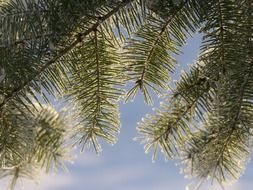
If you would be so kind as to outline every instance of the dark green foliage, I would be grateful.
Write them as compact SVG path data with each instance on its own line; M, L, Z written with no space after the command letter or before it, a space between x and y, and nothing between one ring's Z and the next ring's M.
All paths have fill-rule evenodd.
M233 179L237 179L243 171L252 151L252 137L253 117L252 110L253 88L253 41L252 21L253 4L251 0L212 0L208 1L194 0L64 0L8 0L0 2L0 173L0 178L11 177L10 189L14 188L18 178L33 178L40 168L48 172L63 166L63 162L68 158L67 153L70 147L75 144L81 144L82 148L91 145L97 153L101 151L101 140L111 144L116 143L120 125L118 101L133 99L139 90L143 93L145 102L152 104L152 94L164 95L170 89L171 91L155 114L147 116L138 126L139 140L143 143L146 152L153 151L153 160L160 149L166 159L180 158L186 174L201 182L210 178L220 183ZM202 32L203 39L198 59L188 72L183 72L173 88L168 85L172 74L177 68L178 63L172 56L180 53L180 49L185 43L186 39L197 32ZM62 102L70 111L63 114L59 110L52 107L56 100ZM134 84L126 94L123 88L129 81Z

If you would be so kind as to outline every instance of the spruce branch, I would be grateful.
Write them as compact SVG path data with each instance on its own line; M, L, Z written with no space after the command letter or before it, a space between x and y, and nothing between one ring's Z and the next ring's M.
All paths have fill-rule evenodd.
M69 60L69 64L75 65L77 71L70 78L69 99L72 103L77 105L76 116L78 123L76 128L75 136L77 137L77 142L82 145L82 149L86 147L92 145L97 153L101 152L101 147L99 141L101 139L111 144L115 143L117 139L116 134L120 128L119 112L117 103L124 92L122 88L124 78L122 74L122 67L117 50L110 42L112 42L108 36L104 36L100 29L96 29L85 41L84 45L75 50L73 56L76 59Z
M139 134L140 132L140 137L136 137L143 143L144 143L145 151L148 152L152 149L154 149L152 159L156 159L157 149L160 148L165 158L166 159L181 155L179 153L186 142L191 135L191 131L195 126L192 121L197 118L197 116L201 119L203 119L201 112L209 109L212 99L213 87L210 85L208 85L209 81L205 83L200 82L202 75L203 64L201 70L198 64L195 64L192 68L189 74L186 73L181 75L181 79L176 83L176 87L174 91L177 95L173 95L167 99L160 107L154 115L148 116L139 124L138 129ZM203 103L203 101L207 101L209 103Z
M144 63L144 66L141 75L140 79L135 83L140 83L140 88L142 92L143 90L144 79L145 77L146 71L148 67L148 63L149 63L151 57L152 57L156 47L160 41L161 38L164 33L169 25L177 14L180 12L189 1L190 0L186 0L180 7L180 8L171 15L169 19L165 22L155 40L151 46L150 48L151 48L146 59Z
M126 53L125 60L128 64L129 71L129 81L135 82L134 86L129 91L126 96L126 101L135 98L139 88L140 89L147 104L152 104L152 98L149 89L160 95L163 90L167 90L168 88L169 73L173 72L175 67L175 61L170 54L173 53L177 54L179 52L177 48L185 43L185 39L189 34L194 33L199 24L198 15L199 15L196 9L192 10L191 4L193 1L187 0L174 7L171 11L171 14L166 17L161 17L153 13L149 13L148 16L147 21L140 30L135 33L135 37L129 40L128 44L126 46ZM193 7L198 6L193 3Z
M186 146L187 152L186 160L187 166L185 171L198 180L205 180L210 177L220 183L233 179L238 179L243 171L252 150L252 138L251 129L253 125L251 111L252 107L251 103L252 97L252 55L249 31L243 29L242 25L247 28L250 24L251 16L246 14L250 7L242 6L243 2L235 2L232 4L226 4L227 1L217 1L222 8L216 10L219 12L222 10L223 20L223 38L219 36L222 32L209 33L209 41L211 45L210 52L206 53L204 59L208 65L217 64L219 72L223 74L223 78L218 78L218 88L214 97L213 106L206 118L205 122L201 123L203 130L195 133L192 138ZM224 50L224 58L222 65L220 61L222 49ZM226 18L232 14L234 18L230 23ZM221 19L217 17L216 23L219 23ZM230 36L233 31L233 40ZM249 48L249 52L244 50ZM226 72L222 72L225 67ZM210 69L210 74L214 72ZM236 50L232 47L237 47ZM237 27L239 23L241 26Z
M99 18L97 22L90 27L89 29L84 32L80 33L75 41L73 42L67 47L62 50L53 58L44 65L39 70L34 77L27 81L21 86L14 89L13 90L13 91L6 95L5 96L4 100L0 105L0 109L2 109L6 104L20 93L31 84L31 82L40 77L43 72L53 65L56 64L59 59L73 50L78 44L82 43L86 36L87 36L95 30L105 21L112 16L123 7L127 5L133 1L134 0L125 0L107 14Z
M171 92L154 114L146 116L138 125L137 129L139 134L137 138L144 144L145 153L153 152L152 159L156 159L159 149L167 160L179 157L185 166L183 171L199 182L197 186L209 178L219 183L238 178L243 172L252 151L253 107L252 15L252 0L212 0L208 1L192 0L112 0L108 1L100 0L55 0L11 0L5 3L0 2L0 68L1 72L0 81L0 178L11 177L10 188L14 188L19 178L33 178L40 169L48 172L62 166L69 148L69 143L80 144L81 148L92 146L98 154L101 150L101 141L111 144L116 143L120 125L119 101L125 94L123 87L127 81L134 82L133 88L127 93L127 100L134 98L139 90L143 94L146 103L152 103L152 91L159 95L169 89L170 73L174 72L177 63L172 54L180 54L180 47L184 45L187 38L201 28L203 39L198 59L188 73L183 71ZM44 105L45 102L51 103L53 98L59 100L59 95L64 105L71 107L71 130L67 132L66 115L64 119L52 108Z

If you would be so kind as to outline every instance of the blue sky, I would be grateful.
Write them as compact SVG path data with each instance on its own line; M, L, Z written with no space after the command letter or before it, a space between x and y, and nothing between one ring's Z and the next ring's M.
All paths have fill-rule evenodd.
M78 153L74 164L68 164L69 172L65 173L61 172L55 175L51 174L47 175L42 174L40 178L40 184L37 185L28 181L24 181L24 189L27 190L108 190L184 190L186 185L190 183L190 181L184 178L184 174L180 174L180 168L175 165L175 161L167 161L166 163L161 155L158 157L155 163L151 163L151 155L147 155L144 153L143 146L132 140L137 134L136 128L137 122L148 113L152 113L152 107L146 106L143 102L143 98L139 94L134 102L119 105L121 109L122 127L121 132L119 135L119 140L117 144L113 146L108 145L104 145L102 154L98 156L92 151L86 151L82 153ZM199 34L194 37L195 38L189 39L188 44L182 49L184 54L177 57L178 60L181 65L181 68L185 68L187 64L191 64L196 57L199 48L200 40ZM253 181L250 180L253 178L252 163L250 163L247 168L246 172L238 182L228 187L229 190L251 190L253 186ZM205 185L200 189L207 190L215 190L220 188L213 186ZM6 185L6 181L0 182L0 190L5 189ZM159 100L157 100L155 105L157 108ZM15 189L21 189L19 187Z

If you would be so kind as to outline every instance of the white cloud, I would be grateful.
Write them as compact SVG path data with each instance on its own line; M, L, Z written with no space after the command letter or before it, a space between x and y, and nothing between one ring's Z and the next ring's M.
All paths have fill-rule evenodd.
M167 179L162 177L160 180L153 180L145 181L142 179L148 179L145 177L150 176L150 169L147 165L143 164L138 164L134 165L124 164L117 166L112 166L104 168L102 166L101 169L102 170L86 171L86 163L81 163L86 161L93 165L97 163L99 164L104 161L96 156L95 157L91 154L85 161L78 162L77 165L79 165L81 170L79 172L71 171L69 172L71 173L52 175L42 177L41 184L38 186L31 184L25 186L25 190L54 190L57 188L62 188L81 189L85 185L85 189L92 190L98 190L107 188L111 189L132 190L183 190L181 188L185 182L183 179ZM252 190L253 182L243 180L226 186L226 189L231 190ZM199 190L221 190L221 187L219 185L215 185L205 184ZM141 184L132 184L128 182L139 181ZM164 175L155 173L152 175Z
M58 175L51 174L47 175L43 174L42 175L38 175L38 177L40 180L39 182L35 183L34 181L25 179L19 180L17 183L15 190L19 190L23 189L28 190L54 190L55 188L59 188L64 187L67 185L68 185L72 184L73 180L70 176L72 175L62 174L56 174ZM8 185L8 182L6 178L5 180L1 181L0 185L0 189L3 190L7 189Z
M79 172L71 171L67 173L60 173L55 175L53 174L46 175L44 174L39 176L40 183L36 185L33 181L27 180L23 180L24 188L26 190L52 190L69 187L73 187L73 189L80 188L79 185L81 186L85 184L86 189L94 189L92 188L101 189L104 187L119 187L123 184L127 184L129 181L140 178L146 174L146 170L143 166L139 165L125 165L108 167L98 172L98 170L90 171L86 171L85 167L89 164L94 165L103 161L96 157L98 156L93 157L92 155L86 157L85 161L80 160L81 162L77 159L78 163L77 164L81 170L81 174L79 170ZM5 186L2 181L0 185L0 189L6 189L6 184ZM21 189L20 183L15 190Z
M24 181L24 189L27 190L53 190L57 188L62 188L72 184L74 180L72 176L70 174L66 173L67 174L58 174L54 175L54 174L45 175L41 175L40 180L40 182L41 183L37 184L32 181Z
M75 164L75 166L82 167L88 166L92 166L100 164L102 164L106 161L105 158L106 157L99 156L94 153L90 151L86 151L85 153L80 153L78 152L74 153L74 157L76 157L73 164Z
M110 168L105 170L101 170L101 172L97 173L96 174L91 176L89 175L88 175L84 177L87 181L88 178L90 182L95 181L98 179L101 184L106 184L110 186L119 185L123 183L127 183L129 181L140 178L143 176L147 173L147 171L143 166L135 165L122 165L124 166L119 166Z

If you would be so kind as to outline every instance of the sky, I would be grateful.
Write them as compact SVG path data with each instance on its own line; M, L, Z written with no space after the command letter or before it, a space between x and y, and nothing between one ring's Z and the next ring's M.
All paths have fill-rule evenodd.
M67 165L69 172L63 172L61 171L56 174L47 175L43 174L39 177L41 183L37 184L29 181L23 181L23 189L28 190L184 190L191 181L184 178L184 174L180 174L180 168L177 166L175 161L166 161L160 154L154 164L151 160L151 154L145 154L143 147L140 143L132 140L137 134L136 126L138 121L148 113L152 113L152 107L144 105L142 96L138 95L134 102L126 104L120 103L122 126L119 137L118 143L113 146L107 145L103 145L103 152L98 156L93 151L88 150L82 153L76 153L74 163ZM184 68L195 60L198 52L201 39L198 34L188 41L187 45L182 48L183 54L176 57L180 64L180 69ZM227 190L252 190L253 184L252 180L253 176L252 163L249 163L246 171L239 181L229 186ZM220 190L219 186L203 185L200 190ZM5 180L0 183L0 190L5 190L6 184ZM155 100L155 107L158 107L160 100ZM22 185L18 185L16 190L22 189Z

